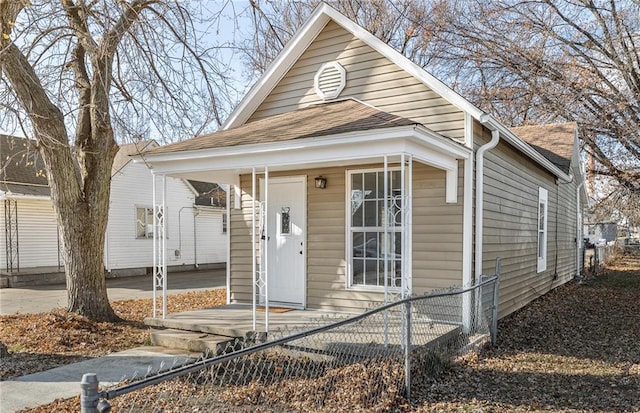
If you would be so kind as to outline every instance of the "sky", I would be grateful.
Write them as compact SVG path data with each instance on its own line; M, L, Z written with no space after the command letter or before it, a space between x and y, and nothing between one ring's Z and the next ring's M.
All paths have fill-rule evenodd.
M223 114L223 121L234 107L244 95L255 79L251 78L238 51L234 52L230 46L237 45L252 36L252 25L250 17L250 5L248 1L226 0L193 0L193 4L200 12L205 21L196 24L196 30L202 32L204 40L211 39L209 46L214 47L224 45L219 51L225 66L229 69L225 73L231 80L231 86L236 92L229 102L224 102ZM0 133L22 136L22 131L14 125L0 125ZM157 135L158 131L151 130L151 135Z

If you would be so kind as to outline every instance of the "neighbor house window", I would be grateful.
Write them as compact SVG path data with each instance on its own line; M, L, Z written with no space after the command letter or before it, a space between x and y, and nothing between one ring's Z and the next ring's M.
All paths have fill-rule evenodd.
M225 234L227 233L227 214L225 213L223 214L222 215L222 233Z
M153 238L154 221L153 218L153 208L149 207L136 207L136 238ZM166 225L166 218L165 220L165 227Z
M350 264L349 285L360 287L385 287L385 252L388 258L389 264L387 268L388 280L387 285L392 288L401 288L402 252L401 248L402 226L401 172L397 170L388 171L387 208L385 212L384 172L379 170L370 171L354 171L349 173L349 195L350 205L348 242L350 251ZM388 234L384 232L385 220L388 227Z
M548 233L547 229L548 217L548 191L543 188L539 188L538 216L537 231L538 238L537 241L537 273L546 270L547 252L547 239Z

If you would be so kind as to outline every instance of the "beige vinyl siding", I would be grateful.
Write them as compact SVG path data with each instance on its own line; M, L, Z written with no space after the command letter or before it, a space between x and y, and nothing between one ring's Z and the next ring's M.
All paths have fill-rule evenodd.
M371 307L372 302L380 303L383 298L382 293L347 288L346 235L345 207L347 171L382 167L379 165L364 165L273 173L269 176L307 175L307 290L306 295L308 308L350 312L359 312ZM460 203L451 205L445 203L445 172L414 162L414 218L413 222L414 292L420 293L461 283L462 259L462 189L460 189ZM242 210L231 210L231 302L251 302L252 283L251 278L251 175L242 175L241 179L242 199ZM314 188L314 178L319 175L328 179L327 189L322 190Z
M414 120L443 135L455 138L462 138L464 134L463 112L458 109L399 67L332 21L322 31L265 100L250 117L249 122L255 120L294 110L308 105L323 102L316 94L314 88L314 77L321 64L332 61L337 61L346 69L346 86L338 98L354 97L387 112Z
M575 271L575 238L576 230L575 185L571 183L556 184L555 177L521 154L502 140L497 147L485 154L483 237L483 273L488 274L494 273L496 256L502 259L499 315L503 317L513 312L571 278ZM537 273L537 258L538 192L539 186L548 190L547 253L546 270ZM476 146L486 142L489 136L485 133L483 138L476 137ZM482 127L476 124L474 129L479 131Z
M445 171L414 162L413 205L413 226L412 230L413 246L413 293L422 294L431 290L444 288L462 284L462 257L463 207L462 198L464 193L463 188L463 175L462 162L460 162L458 192L458 203L449 205L445 201Z

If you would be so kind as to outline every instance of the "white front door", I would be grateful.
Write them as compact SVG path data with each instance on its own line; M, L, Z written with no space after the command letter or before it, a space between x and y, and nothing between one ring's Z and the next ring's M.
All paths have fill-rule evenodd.
M267 261L268 273L268 295L270 304L276 304L295 307L305 307L305 284L306 274L305 267L306 245L306 177L301 176L293 177L268 178L267 217L267 231L262 250L267 249L268 257Z

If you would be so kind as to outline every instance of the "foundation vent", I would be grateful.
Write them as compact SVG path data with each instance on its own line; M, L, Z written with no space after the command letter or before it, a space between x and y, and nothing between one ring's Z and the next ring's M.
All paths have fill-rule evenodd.
M316 74L314 79L315 81L315 89L318 96L325 100L333 99L339 96L346 84L346 73L344 68L337 62L329 62L322 65Z

